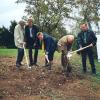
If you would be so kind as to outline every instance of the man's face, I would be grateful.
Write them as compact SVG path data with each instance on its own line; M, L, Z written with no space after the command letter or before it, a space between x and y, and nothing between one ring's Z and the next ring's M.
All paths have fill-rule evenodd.
M24 22L20 24L23 29L25 25L25 22Z
M82 24L81 23L80 28L82 31L87 31L88 29L88 28L87 24Z
M69 38L68 39L67 41L70 46L72 44L74 40Z
M40 34L38 37L39 40L43 40L43 34Z
M69 45L73 43L74 41L74 36L72 35L67 35L67 44L69 44Z
M31 19L29 19L28 22L29 27L32 27L33 24L33 20Z

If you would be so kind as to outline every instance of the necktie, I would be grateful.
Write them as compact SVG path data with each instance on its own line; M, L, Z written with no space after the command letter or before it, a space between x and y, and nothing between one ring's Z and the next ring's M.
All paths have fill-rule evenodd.
M86 34L88 33L84 32L84 43L87 43Z
M33 36L32 32L32 28L30 28L30 35L31 39Z
M44 41L42 39L42 50L44 50Z

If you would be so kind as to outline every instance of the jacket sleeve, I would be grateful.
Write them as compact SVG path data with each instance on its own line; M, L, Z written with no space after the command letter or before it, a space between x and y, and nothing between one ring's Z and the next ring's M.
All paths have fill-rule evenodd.
M53 48L50 48L51 40L52 39L48 38L46 40L46 47L45 45L46 49L45 47L46 53L47 54L51 51L49 50Z
M25 32L24 37L24 41L27 42L27 37L28 39L27 34L27 27L25 27Z
M92 34L92 42L93 46L95 46L97 41L97 39L94 32L92 30L91 34L92 32L91 36Z
M39 40L37 36L38 31L39 33L39 29L36 25L35 27L35 31L34 40L35 45L36 43L35 48L39 48L37 49L41 48L41 45Z
M34 35L33 40L34 38L35 44L38 39L37 38L37 33L39 32L39 28L37 26L33 25Z
M19 43L23 43L23 40L21 38L21 33L20 35L21 32L19 28L20 27L15 27L14 33L14 37L17 41Z

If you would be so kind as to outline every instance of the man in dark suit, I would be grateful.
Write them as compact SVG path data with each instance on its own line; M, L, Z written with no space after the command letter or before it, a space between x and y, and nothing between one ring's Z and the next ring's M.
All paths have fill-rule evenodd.
M38 32L37 36L40 41L41 41L42 45L42 49L44 49L45 53L45 67L47 67L49 71L50 69L51 71L51 65L52 67L53 61L54 53L57 48L57 40L53 37L52 37L49 35L45 33L39 32Z
M93 48L94 45L95 47L97 40L97 39L93 31L89 30L88 27L87 23L81 23L80 26L81 32L79 33L77 39L79 49L80 48L90 45L90 47L81 51L80 53L81 53L82 58L83 72L86 72L87 70L86 63L86 59L88 55L89 59L91 65L92 73L95 74L96 74L96 69L94 61L93 52L92 48Z
M29 56L30 66L35 65L37 65L38 49L39 49L39 41L37 37L37 32L38 34L39 30L37 26L33 25L33 20L32 19L28 19L28 24L25 28L25 38L26 46L28 47L29 51ZM34 47L34 60L32 57L32 50Z

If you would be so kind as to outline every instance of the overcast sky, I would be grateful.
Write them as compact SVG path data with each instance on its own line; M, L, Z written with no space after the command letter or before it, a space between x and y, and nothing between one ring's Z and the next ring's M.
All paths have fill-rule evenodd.
M19 19L20 21L21 19L24 15L26 15L24 11L25 7L25 4L21 3L23 4L17 4L14 2L18 0L0 0L0 27L4 26L8 28L9 28L10 24L11 24L10 21L16 20L18 23ZM64 24L68 23L66 24L68 24L67 26L66 28L68 29L66 30L70 30L71 25L70 27L69 23L70 24L74 25L72 24L74 23L70 21L70 23L67 19L67 21L64 21ZM66 26L66 25L63 25L65 26Z
M10 21L16 20L17 21L21 20L22 16L26 14L24 13L25 5L26 4L16 4L15 1L17 0L0 0L0 27L5 26L5 27L9 27L10 23Z
M24 11L25 7L25 4L21 3L23 4L16 4L15 1L17 0L0 0L0 27L4 26L8 28L10 25L10 21L16 20L18 23L19 19L20 21L21 19L24 15L26 15ZM63 26L65 26L68 31L69 29L69 33L72 29L73 24L74 26L74 21L68 20L68 19L63 21L65 22L62 24L66 24Z
M16 20L18 23L19 19L20 21L23 16L24 14L25 16L24 8L25 10L25 4L21 3L23 4L16 4L15 1L17 0L0 0L0 27L4 26L8 28L10 25L10 21Z

